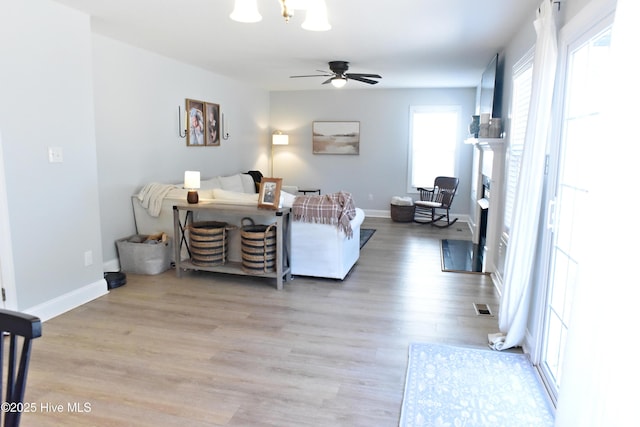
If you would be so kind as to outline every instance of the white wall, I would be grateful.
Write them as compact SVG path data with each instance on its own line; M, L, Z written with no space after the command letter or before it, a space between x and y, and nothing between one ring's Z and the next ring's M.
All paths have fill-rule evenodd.
M150 181L182 183L185 170L200 170L203 178L219 175L227 175L254 169L266 170L268 166L268 123L269 97L267 92L195 67L98 35L93 35L94 84L96 111L96 131L102 240L106 270L116 267L117 254L115 240L136 233L130 196ZM184 110L185 97L219 104L228 124L230 139L222 140L220 147L186 147L186 140L178 136L178 105Z
M11 244L14 276L6 284L11 308L30 311L45 318L106 292L106 285L102 278L102 252L98 198L91 67L90 24L87 16L46 0L19 1L0 0L0 121L4 158L0 173L5 173L8 219L11 231ZM48 147L62 147L63 163L48 163ZM86 251L91 252L94 263L85 267ZM48 304L55 299L57 308Z
M21 2L0 0L0 125L3 160L0 171L5 177L7 209L0 211L2 228L11 230L11 242L0 246L3 285L9 294L9 307L32 312L46 320L107 292L103 276L104 266L117 267L115 241L135 232L130 196L149 181L180 182L186 169L202 170L203 177L230 174L253 169L266 169L268 162L268 126L269 96L266 91L93 34L89 16L48 0ZM229 124L230 140L223 140L220 147L186 147L186 141L178 136L178 105L183 106L186 97L220 104ZM64 162L48 163L48 147L62 147ZM93 263L85 267L86 252L91 252Z
M276 152L276 172L289 184L321 186L324 191L351 190L359 206L369 210L387 211L390 197L405 194L409 109L411 104L458 104L463 106L463 118L472 115L475 96L474 89L442 90L328 90L304 92L267 92L91 33L89 16L47 0L16 1L0 0L0 125L3 160L0 170L5 176L7 205L0 221L10 227L11 243L0 245L0 264L13 261L12 268L2 267L2 284L9 294L9 307L32 311L45 319L104 293L103 262L111 266L116 258L114 241L135 232L129 196L150 180L180 182L185 169L199 169L206 176L256 169L268 172L271 129L281 129L291 133L291 145ZM230 139L218 147L185 147L185 141L178 137L177 108L187 97L219 103L229 122ZM311 123L315 120L357 120L361 122L361 154L357 156L320 156L311 154ZM461 145L459 165L462 197L457 197L454 212L467 214L472 149ZM528 46L533 33L527 22L506 51L507 61L515 61L521 46ZM48 163L47 147L62 147L64 163ZM570 16L589 0L574 0L562 4ZM91 252L94 263L85 267L85 252ZM505 88L504 99L510 99L510 89ZM465 134L467 123L462 122L461 136ZM8 247L11 257L2 257Z
M468 125L475 108L475 88L394 90L374 89L340 89L327 88L326 90L271 92L271 120L272 130L279 129L290 135L290 146L276 147L274 158L275 175L284 178L284 184L322 188L323 194L343 190L351 192L357 205L373 214L388 214L391 196L406 196L407 181L410 105L460 105L462 109L460 141L456 171L460 179L459 193L454 201L452 212L468 216L472 158L472 147L461 143L468 134ZM360 121L360 155L312 155L311 128L313 121Z

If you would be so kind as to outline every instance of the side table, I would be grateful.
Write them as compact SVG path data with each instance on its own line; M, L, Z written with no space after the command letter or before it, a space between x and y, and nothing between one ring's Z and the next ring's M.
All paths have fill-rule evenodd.
M319 195L321 195L321 189L319 188L307 188L303 189L300 189L298 190L299 192L304 194L305 195L308 193L316 193Z

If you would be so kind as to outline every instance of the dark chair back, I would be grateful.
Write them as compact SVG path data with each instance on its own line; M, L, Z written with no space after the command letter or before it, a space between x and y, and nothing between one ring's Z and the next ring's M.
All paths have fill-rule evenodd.
M459 183L459 179L454 177L444 177L440 176L435 179L434 183L435 195L436 201L442 203L442 207L446 209L450 208L457 189Z
M449 212L459 183L459 179L455 177L447 177L439 176L434 179L434 188L418 188L420 200L415 202L415 210L414 221L423 224L430 224L442 228L448 227L454 224L459 218L451 220Z
M3 427L14 427L19 426L21 412L20 407L23 402L26 385L32 340L41 336L42 328L40 319L31 315L4 309L0 309L0 331L2 335L0 342L0 386L3 382L6 374L6 384L3 396L3 411L1 411L0 417L4 417L3 422ZM5 362L6 342L9 341L8 360Z

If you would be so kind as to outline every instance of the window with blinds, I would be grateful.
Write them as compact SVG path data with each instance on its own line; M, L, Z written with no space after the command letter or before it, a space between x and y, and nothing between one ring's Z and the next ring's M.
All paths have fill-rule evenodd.
M505 200L504 223L504 234L508 238L511 224L519 174L524 145L532 86L533 58L533 51L531 51L513 67L513 72L512 109L511 126L510 133L511 135L508 156L508 165Z
M461 106L441 106L435 105L433 106L410 106L410 131L407 193L416 192L416 187L432 187L436 176L455 176L456 151L460 126Z

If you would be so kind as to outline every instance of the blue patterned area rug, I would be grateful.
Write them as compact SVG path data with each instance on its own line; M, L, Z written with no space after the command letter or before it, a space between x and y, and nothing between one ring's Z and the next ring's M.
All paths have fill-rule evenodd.
M409 350L409 362L400 422L400 427L431 426L445 427L450 426L553 426L554 420L549 401L533 367L526 355L436 344L412 343Z

